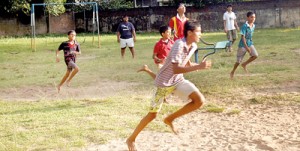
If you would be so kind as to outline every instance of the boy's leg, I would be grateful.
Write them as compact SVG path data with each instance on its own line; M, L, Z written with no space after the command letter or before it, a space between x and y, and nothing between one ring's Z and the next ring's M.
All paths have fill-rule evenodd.
M248 60L243 63L242 64L241 66L243 67L246 73L248 73L248 71L246 67L246 66L257 58L258 54L254 46L252 44L250 47L251 52L250 55L251 56Z
M235 29L231 32L233 32L232 35L232 45L233 45L237 38L237 30Z
M135 56L134 42L133 38L128 39L126 40L127 42L127 44L131 52L132 56L133 59Z
M73 71L72 71L70 76L67 81L67 86L70 86L70 82L74 76L78 73L79 69L77 66L76 66Z
M126 46L125 48L121 48L121 57L124 58Z
M241 63L236 62L234 65L234 66L230 74L230 78L233 79L235 71L239 65Z
M232 51L233 39L232 30L228 30L227 33L227 38L229 42L228 51L231 52Z
M235 72L237 68L242 61L246 53L246 49L242 47L240 47L239 49L238 47L237 53L237 57L236 55L237 59L236 62L233 68L233 69L230 74L230 78L233 79L234 75Z
M156 118L157 113L153 113L149 112L140 122L137 126L132 134L128 137L126 141L129 151L136 151L135 144L134 145L135 141L135 140L138 135L152 120Z
M256 56L251 56L248 60L241 64L241 65L246 73L249 73L246 66L257 58Z
M153 72L153 71L149 69L147 65L143 65L143 67L136 72L146 71L144 72L147 72L154 80L156 78L156 74L154 73Z
M134 47L129 47L130 51L131 51L132 57L133 59L135 56L135 51Z
M189 97L191 100L191 102L190 102L177 111L171 114L167 117L164 119L164 123L168 125L176 135L178 132L176 128L174 127L173 122L175 119L189 113L201 107L205 99L203 95L199 92L195 91L189 95Z
M74 76L78 73L79 69L77 65L72 61L71 60L68 64L69 68L73 69L70 76L67 81L67 86L70 86L70 82Z
M137 126L133 133L130 135L126 141L129 151L133 151L136 150L134 143L135 143L135 140L138 135L153 119L155 119L157 114L160 110L162 106L163 102L163 97L172 93L175 88L176 87L168 87L166 88L157 88L157 90L152 101L150 106L150 110L148 114L143 118Z
M201 107L203 103L205 100L204 96L202 94L195 85L187 80L181 81L183 82L178 83L174 92L174 94L180 96L178 97L183 97L186 99L191 99L191 102L190 102L184 106L182 108L171 114L167 117L164 120L165 124L169 125L174 133L177 134L177 130L174 128L173 123L174 120L179 117L189 113Z
M61 81L59 85L57 86L58 92L59 94L60 90L61 86L62 86L69 76L70 75L70 71L68 68L67 71Z

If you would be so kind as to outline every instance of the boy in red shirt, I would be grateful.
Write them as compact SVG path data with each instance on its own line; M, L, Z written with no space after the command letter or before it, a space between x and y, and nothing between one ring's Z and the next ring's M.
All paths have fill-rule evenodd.
M185 5L182 3L180 3L177 8L177 15L171 18L169 22L169 26L170 26L174 34L173 40L176 41L178 39L184 38L184 32L183 34L184 29L184 25L185 23L188 19L185 15L186 9Z
M170 39L171 35L171 28L167 26L161 26L159 30L160 33L162 37L155 45L153 52L153 57L155 64L157 64L158 69L160 69L163 65L165 61L165 60L169 53L174 43L174 41ZM145 65L140 69L139 68L138 72L143 71L147 72L154 80L156 76L156 74L151 71L148 67L149 66Z

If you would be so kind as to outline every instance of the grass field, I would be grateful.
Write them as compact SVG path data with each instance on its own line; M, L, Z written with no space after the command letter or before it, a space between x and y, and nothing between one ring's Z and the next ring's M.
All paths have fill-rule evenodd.
M113 139L127 137L140 120L147 112L150 97L155 88L152 79L144 73L139 73L135 71L145 63L156 72L156 67L151 58L154 44L160 37L158 33L137 34L136 51L136 58L132 59L128 49L124 60L121 59L119 45L116 41L116 35L101 35L101 48L97 48L97 42L92 44L92 35L78 34L77 39L81 44L82 54L78 58L79 74L73 79L71 88L63 87L62 93L68 93L80 89L74 96L62 98L52 94L55 90L55 84L59 83L66 70L64 62L55 63L55 52L61 42L68 39L65 35L55 36L42 36L37 38L37 48L34 53L30 47L30 38L26 37L0 39L0 100L0 150L76 150L92 144L101 144ZM300 41L300 28L294 29L256 29L253 40L260 57L249 65L250 75L245 74L242 69L238 68L235 79L230 81L229 74L236 59L235 54L221 51L209 57L214 64L210 70L189 73L184 76L197 85L208 101L208 105L196 112L214 112L228 114L239 114L242 108L232 108L232 106L242 106L260 103L265 103L271 105L300 105L300 96L299 92L300 78ZM162 114L152 123L148 126L146 130L161 131L169 131L161 121L164 116L180 107L175 103L171 103L163 108ZM207 41L214 42L225 40L225 33L204 33L202 37ZM81 95L81 90L85 92L85 97L75 97ZM44 92L42 97L37 95L39 91ZM208 52L201 51L200 56ZM205 47L202 43L198 47ZM62 60L62 53L59 54Z

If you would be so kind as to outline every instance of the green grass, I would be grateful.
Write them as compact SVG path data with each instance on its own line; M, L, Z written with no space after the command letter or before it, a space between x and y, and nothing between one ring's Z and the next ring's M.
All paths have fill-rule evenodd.
M87 34L78 34L77 40L81 43L82 55L78 57L78 64L80 68L79 74L74 78L72 87L88 86L100 81L107 81L135 83L119 94L108 98L100 99L87 98L83 99L72 98L64 100L55 100L25 101L0 100L0 150L70 150L87 146L91 144L101 144L113 139L127 137L132 131L140 120L147 112L149 104L149 91L154 89L153 81L146 73L137 74L136 71L141 65L146 64L156 72L156 67L151 58L155 42L160 38L158 33L137 34L136 51L136 57L133 61L127 49L124 61L120 56L119 45L116 41L116 35L101 35L101 48L97 48L97 38L92 45L92 36ZM210 70L189 73L184 76L194 83L211 103L202 109L207 112L223 114L239 114L242 109L235 109L223 112L231 103L246 104L256 104L267 103L279 105L300 105L299 93L294 93L287 90L299 87L300 63L300 29L256 29L253 40L260 57L248 66L252 75L248 76L239 67L234 81L229 79L229 74L236 59L235 54L231 54L221 51L209 57L214 64ZM30 47L30 37L10 37L0 39L0 91L30 87L49 87L60 81L66 69L64 62L55 63L55 52L61 42L66 40L66 36L62 35L41 36L36 39L37 48L34 53ZM163 117L179 108L180 106L170 104L165 106L156 120L147 127L148 130L170 132L161 121ZM202 37L207 41L214 42L226 40L224 33L204 33ZM208 51L201 51L199 55L204 55ZM285 93L280 91L286 88ZM200 48L205 45L199 44ZM59 56L63 59L61 52ZM237 42L234 47L237 48ZM264 92L267 96L262 95Z

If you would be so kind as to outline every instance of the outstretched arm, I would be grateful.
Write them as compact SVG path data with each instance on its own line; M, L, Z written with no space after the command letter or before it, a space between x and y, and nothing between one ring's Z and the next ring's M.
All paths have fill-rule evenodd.
M185 67L179 66L179 64L177 63L173 63L173 72L176 74L186 73L198 70L209 69L211 66L211 62L209 61L204 60L199 64L193 64L190 62L188 62L187 66L183 66Z

